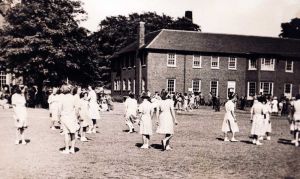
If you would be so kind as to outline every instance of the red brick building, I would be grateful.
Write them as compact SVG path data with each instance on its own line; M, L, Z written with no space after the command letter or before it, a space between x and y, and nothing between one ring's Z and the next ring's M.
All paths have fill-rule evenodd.
M211 91L223 98L227 98L228 90L233 91L242 96L250 97L261 92L275 96L279 96L283 94L288 97L294 96L300 92L300 40L264 37L221 34L217 34L187 31L163 29L146 35L144 33L144 23L140 24L139 40L131 44L115 54L112 58L112 69L111 78L113 95L126 95L131 91L138 95L143 91L148 90L152 93L164 89L173 92L202 92L205 96Z

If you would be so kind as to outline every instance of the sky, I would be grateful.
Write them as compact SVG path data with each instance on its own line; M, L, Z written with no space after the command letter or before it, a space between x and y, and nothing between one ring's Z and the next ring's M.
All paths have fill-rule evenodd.
M265 36L278 37L281 30L281 23L286 22L290 22L291 19L296 17L300 18L300 0L81 0L83 3L83 7L88 14L86 21L80 24L93 32L98 30L100 21L104 19L108 16L127 15L134 12L141 13L150 11L151 12L155 12L160 15L165 14L175 18L184 16L186 10L193 11L193 21L200 26L202 32L248 35Z

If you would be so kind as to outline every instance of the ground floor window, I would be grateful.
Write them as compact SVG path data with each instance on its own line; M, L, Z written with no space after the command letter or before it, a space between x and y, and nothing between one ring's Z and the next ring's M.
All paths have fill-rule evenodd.
M235 94L236 90L236 81L228 81L227 84L227 97L228 99L230 94L231 95Z
M260 85L260 92L265 95L269 95L273 96L273 83L271 82L261 82Z
M175 90L176 84L176 79L167 79L167 91L170 92L175 92L176 88Z
M218 96L218 81L211 81L210 86L210 90L213 95Z
M192 86L193 92L200 92L201 90L201 80L195 79L196 80L192 80Z
M128 91L131 91L131 80L129 78L128 83Z
M146 88L146 84L145 79L142 79L142 92L145 92Z
M132 91L134 95L135 93L135 84L136 82L134 78L133 83L133 88Z
M287 83L285 84L284 85L284 96L285 96L290 99L291 99L292 95L292 84Z
M122 87L123 91L126 91L126 80L124 78L123 82L122 86L124 87Z
M8 84L7 83L6 78L6 73L4 71L0 71L0 88L2 89L4 85Z
M248 98L251 97L255 96L256 94L256 83L254 82L248 82L247 89L247 94Z

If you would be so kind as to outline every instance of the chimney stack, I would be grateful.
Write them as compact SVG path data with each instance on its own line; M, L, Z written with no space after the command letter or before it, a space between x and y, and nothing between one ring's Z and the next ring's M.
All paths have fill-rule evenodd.
M139 37L138 35L139 41L139 48L140 48L145 45L145 22L142 22L142 20L139 24Z
M185 11L185 18L191 20L189 21L193 22L193 16L192 11Z

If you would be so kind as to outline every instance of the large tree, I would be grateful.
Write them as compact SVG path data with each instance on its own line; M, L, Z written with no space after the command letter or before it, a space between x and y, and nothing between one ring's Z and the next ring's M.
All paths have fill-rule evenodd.
M293 38L300 39L300 20L299 18L295 18L290 21L291 22L286 23L282 23L281 26L282 29L280 35L278 36L285 38Z
M85 13L79 1L71 0L27 0L9 10L5 17L8 24L4 29L1 44L2 54L7 60L7 67L12 70L15 74L22 74L27 82L33 82L37 84L42 84L45 80L49 81L53 85L57 85L68 78L71 81L79 83L90 83L94 81L97 76L97 64L93 59L93 55L88 45L88 41L87 30L78 26L79 17Z
M164 29L175 29L179 30L200 31L200 27L196 24L195 24L190 20L186 18L178 18L174 20L173 18L167 15L159 15L153 12L148 12L141 14L133 13L127 16L121 16L123 15L106 17L106 19L102 20L99 25L101 29L91 35L91 47L100 53L98 56L100 59L101 64L103 68L102 73L103 71L101 80L109 82L110 78L108 71L110 64L109 59L113 54L132 42L137 39L139 22L141 21L145 22L145 26L146 34L157 30Z

